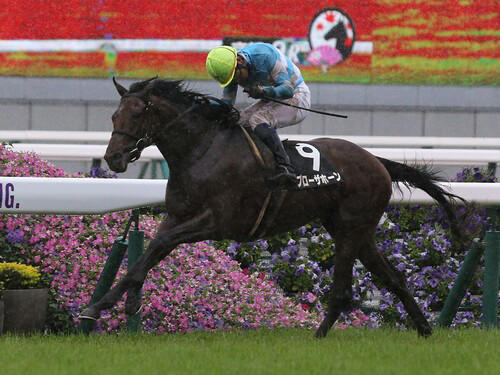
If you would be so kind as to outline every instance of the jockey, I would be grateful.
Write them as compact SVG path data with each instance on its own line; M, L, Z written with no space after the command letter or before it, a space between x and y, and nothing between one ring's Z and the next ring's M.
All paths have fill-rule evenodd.
M297 124L305 118L306 111L270 101L266 101L266 97L280 100L290 104L310 109L310 92L302 77L300 70L291 60L271 44L265 43L253 43L239 50L229 46L222 46L212 49L209 53L206 60L206 68L211 77L218 81L224 89L222 100L229 105L234 105L239 84L250 97L260 100L241 111L241 121L244 126L250 126L254 132L271 150L277 162L276 175L270 178L270 182L279 186L294 186L297 182L293 167L277 133L275 129Z

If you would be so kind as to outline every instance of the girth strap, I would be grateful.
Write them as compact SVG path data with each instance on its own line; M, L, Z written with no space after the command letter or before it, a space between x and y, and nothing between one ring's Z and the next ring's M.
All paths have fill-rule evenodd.
M258 216L257 219L248 235L251 239L259 227L262 220L269 204L272 195L272 191L269 191L265 199Z
M260 151L246 129L242 125L240 127L244 134L249 144L251 150L260 166L264 168L266 167L264 160ZM260 224L264 216L266 209L269 204L272 193L272 191L269 191L265 199L258 216L257 219L249 233L250 239L254 235Z
M287 190L273 190L273 194L278 196L273 199L273 204L271 204L269 211L268 210L267 215L263 221L261 229L256 238L263 238L266 234L270 223L274 223L280 211L288 192Z
M258 216L252 228L249 233L249 237L252 238L255 234L259 228L265 215L273 194L271 189L267 194L261 208ZM265 162L259 149L251 137L246 129L242 126L240 126L249 144L250 148L256 159L262 168L266 168ZM273 222L277 215L282 205L287 194L287 190L280 190L277 197L276 202L268 218L267 223ZM258 239L264 236L267 230L267 225L259 232Z
M261 166L261 167L265 168L266 166L264 160L260 151L251 137L246 129L242 126L240 126L249 144L251 150L257 160Z

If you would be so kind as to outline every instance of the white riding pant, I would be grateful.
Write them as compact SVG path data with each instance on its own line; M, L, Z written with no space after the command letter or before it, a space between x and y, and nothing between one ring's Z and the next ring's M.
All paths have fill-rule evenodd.
M276 129L294 125L301 122L307 116L307 111L270 101L260 100L249 106L240 112L240 122L245 126L249 126L253 129L261 123L265 123ZM293 97L288 99L282 100L283 102L309 109L311 106L311 95L308 87L304 82L295 88Z

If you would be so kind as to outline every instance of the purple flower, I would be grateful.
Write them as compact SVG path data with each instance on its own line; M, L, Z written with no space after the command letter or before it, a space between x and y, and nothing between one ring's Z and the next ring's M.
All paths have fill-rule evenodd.
M428 282L428 284L433 288L437 288L435 287L439 284L439 280L435 278L431 278Z
M98 178L116 178L117 176L116 174L108 171L102 168L98 167L92 167L89 172L89 177Z
M405 271L407 266L404 263L400 263L395 267L401 272Z
M233 243L231 243L229 247L226 250L227 253L233 258L235 257L237 253L235 244Z
M14 244L22 244L26 243L25 235L23 231L21 229L18 229L8 232L6 238L9 243Z
M283 260L284 261L288 263L290 260L290 256L288 252L286 251L282 251L281 253L281 257Z
M305 265L304 264L300 264L297 268L294 275L299 276L303 274L305 269Z

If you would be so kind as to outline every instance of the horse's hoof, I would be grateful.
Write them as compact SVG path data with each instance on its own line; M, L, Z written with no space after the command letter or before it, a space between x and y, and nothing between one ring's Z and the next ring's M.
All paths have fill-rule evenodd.
M426 338L430 337L432 335L432 331L431 327L427 325L427 326L422 327L418 328L418 332L419 336Z
M320 339L325 338L327 336L328 330L323 329L320 325L315 334L315 338Z
M79 319L84 320L88 320L97 321L100 315L99 312L94 308L90 307L88 308L83 310L79 316L78 317Z

